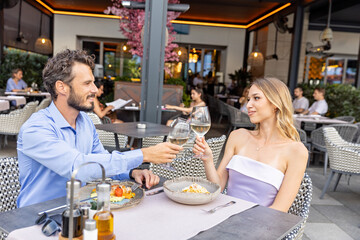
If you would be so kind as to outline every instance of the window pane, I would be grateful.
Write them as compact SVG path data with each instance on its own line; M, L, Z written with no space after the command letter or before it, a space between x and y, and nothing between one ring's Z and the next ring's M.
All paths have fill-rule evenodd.
M104 43L104 68L105 76L110 77L108 76L115 77L116 75L116 69L120 68L119 67L116 63L116 59L115 55L117 46L119 44L115 43Z
M100 63L100 42L83 41L83 50L87 51L88 54L92 54L95 55L95 63L98 64Z
M328 60L327 73L327 83L332 84L340 84L342 83L343 69L345 59L330 59Z
M344 83L348 84L355 85L356 68L357 62L356 60L348 60L348 61Z
M190 69L192 74L193 74L197 72L201 72L201 49L197 49L193 48L190 50L189 57L189 71Z

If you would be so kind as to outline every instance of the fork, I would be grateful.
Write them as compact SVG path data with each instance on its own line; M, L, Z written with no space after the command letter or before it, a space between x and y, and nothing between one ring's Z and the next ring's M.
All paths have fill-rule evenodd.
M131 186L131 191L134 192L140 185L141 184L135 183Z
M215 213L218 209L230 206L236 203L235 201L231 201L225 204L221 205L220 205L212 209L208 210L201 209L204 211L208 213Z

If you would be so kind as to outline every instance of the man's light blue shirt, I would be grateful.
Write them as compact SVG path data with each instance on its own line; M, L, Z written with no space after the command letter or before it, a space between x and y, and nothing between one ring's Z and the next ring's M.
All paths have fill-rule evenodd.
M26 89L27 87L27 85L24 80L20 79L16 85L15 81L11 78L9 78L7 82L6 88L6 92L10 92L14 89L19 89L17 90Z
M142 163L143 159L142 150L136 150L122 153L114 150L111 154L106 151L100 141L94 125L90 118L84 112L80 112L76 120L76 129L72 128L59 111L53 101L49 107L33 114L23 125L18 136L17 149L18 153L20 176L21 189L17 202L18 207L21 207L61 197L66 195L66 183L71 177L72 171L83 163L91 161L102 163L106 170L106 176L121 180L129 178L129 171ZM101 171L99 166L95 165L88 165L79 171L76 178L80 180L84 183L91 180L101 178Z

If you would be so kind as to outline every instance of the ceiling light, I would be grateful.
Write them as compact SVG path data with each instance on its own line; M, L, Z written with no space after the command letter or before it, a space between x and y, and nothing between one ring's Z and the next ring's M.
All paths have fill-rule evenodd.
M254 49L250 54L247 60L248 65L252 67L256 67L263 66L264 63L264 59L263 54L259 51L257 43L257 30L255 33L255 42L256 44Z
M47 55L52 53L52 44L51 40L43 35L42 34L42 18L43 14L41 11L40 22L40 26L39 37L36 39L35 44L35 51L40 53L45 54Z

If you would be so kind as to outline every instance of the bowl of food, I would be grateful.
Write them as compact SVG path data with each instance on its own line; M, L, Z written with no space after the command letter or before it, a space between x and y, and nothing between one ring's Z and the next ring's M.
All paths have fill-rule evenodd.
M172 180L168 180L163 184L165 194L172 200L179 203L191 205L197 205L204 204L210 202L216 198L219 194L221 190L220 186L205 179L193 177L180 177Z

